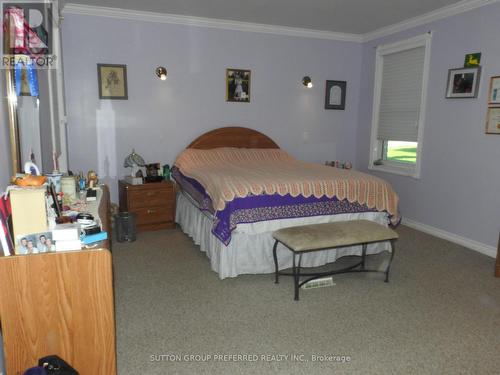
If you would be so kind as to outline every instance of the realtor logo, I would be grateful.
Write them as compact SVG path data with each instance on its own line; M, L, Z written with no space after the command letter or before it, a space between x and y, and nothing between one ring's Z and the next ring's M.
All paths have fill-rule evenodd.
M1 2L2 18L2 68L12 68L18 64L32 64L38 68L50 68L55 67L53 51L53 30L54 14L57 18L58 11L57 2L53 1L36 0L26 1L13 1Z

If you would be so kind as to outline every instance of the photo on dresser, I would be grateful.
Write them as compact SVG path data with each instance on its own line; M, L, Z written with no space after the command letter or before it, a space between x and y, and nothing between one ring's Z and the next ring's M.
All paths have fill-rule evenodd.
M20 235L16 236L16 255L22 255L42 253L48 252L55 251L55 241L53 241L51 232L39 232L41 233L36 233Z

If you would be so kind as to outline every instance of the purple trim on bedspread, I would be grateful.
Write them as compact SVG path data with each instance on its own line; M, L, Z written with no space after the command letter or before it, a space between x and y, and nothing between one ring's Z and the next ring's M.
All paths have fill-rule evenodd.
M198 208L202 210L208 211L213 214L214 210L211 198L210 198L201 184L197 181L182 174L177 167L173 166L171 172L173 179L198 203Z
M378 212L356 202L351 203L346 200L339 201L336 197L331 198L325 197L317 198L313 196L306 198L302 196L294 197L289 195L281 196L277 194L273 195L248 196L243 198L236 198L232 201L227 203L224 210L215 212L215 218L212 233L227 246L231 239L231 232L236 228L237 224L248 223L253 223L261 221L294 218L350 213L371 212ZM183 175L175 166L172 170L172 176L198 203L200 209L214 213L211 200L202 185L195 180Z
M226 207L223 211L217 212L212 233L226 245L228 245L231 239L231 232L236 228L237 224L246 223L253 223L261 221L283 219L328 215L363 212L374 212L377 210L369 209L367 206L356 203L350 203L346 200L339 201L336 197L332 198L323 197L318 199L314 197L305 198L304 196L293 197L289 195L284 196L276 195L251 196L243 198L237 198L231 202L227 203Z

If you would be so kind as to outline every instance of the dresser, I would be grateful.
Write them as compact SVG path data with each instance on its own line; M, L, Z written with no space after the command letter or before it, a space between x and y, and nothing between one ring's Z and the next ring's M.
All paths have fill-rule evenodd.
M100 248L90 250L53 252L27 255L0 256L0 322L2 329L6 371L7 375L21 375L27 368L36 366L40 357L54 354L58 355L78 370L81 375L116 375L116 353L112 258L109 248L109 241L103 241ZM104 231L109 229L109 190L103 185L101 198L97 207Z
M147 183L139 185L132 185L120 179L119 184L119 195L120 211L126 211L136 214L136 228L138 232L171 228L175 226L174 220L175 216L175 196L173 183L169 181L165 181L154 183Z

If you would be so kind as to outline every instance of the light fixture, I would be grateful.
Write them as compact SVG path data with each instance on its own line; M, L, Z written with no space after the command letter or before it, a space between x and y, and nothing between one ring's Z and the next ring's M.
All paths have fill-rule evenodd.
M161 67L157 67L155 71L157 76L162 80L166 80L167 78L167 71L165 67L159 66Z
M304 78L303 76L302 84L308 88L312 88L313 86L313 84L310 77L309 76L305 76Z

